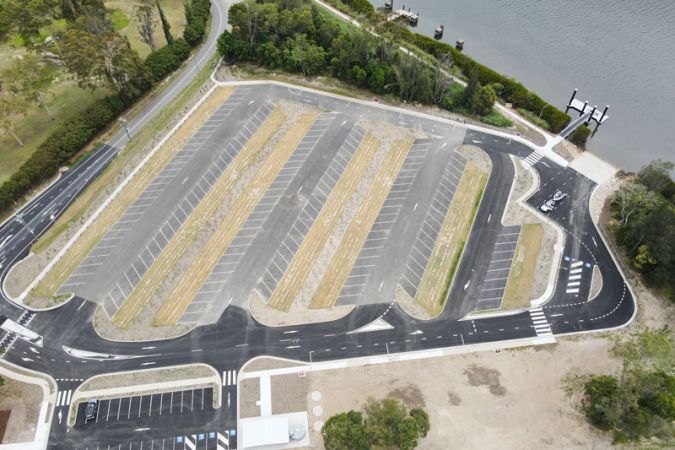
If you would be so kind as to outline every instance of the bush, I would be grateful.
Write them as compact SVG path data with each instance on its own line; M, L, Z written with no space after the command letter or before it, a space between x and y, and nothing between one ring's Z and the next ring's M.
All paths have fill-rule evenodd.
M210 15L210 0L193 0L193 1L189 8L189 14L186 14L187 23L183 33L184 40L191 46L196 46L203 38L206 32L206 24Z
M588 139L591 133L591 129L585 125L580 125L567 139L572 143L580 147L581 148L585 148Z
M513 121L506 117L498 111L494 110L488 114L482 117L481 116L481 121L487 124L499 127L503 127L505 128L513 126Z
M341 0L341 2L347 5L351 9L358 13L363 14L369 17L375 16L375 9L373 5L367 0Z

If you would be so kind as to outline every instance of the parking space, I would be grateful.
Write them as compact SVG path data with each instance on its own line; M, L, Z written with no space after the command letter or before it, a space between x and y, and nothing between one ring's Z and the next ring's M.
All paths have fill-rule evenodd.
M466 158L454 151L452 156L448 162L434 195L421 228L416 238L409 256L404 268L400 282L402 287L411 298L415 298L421 280L441 229L466 163Z
M193 433L162 437L160 436L154 437L146 437L132 438L128 435L126 440L107 441L91 443L81 446L75 446L75 450L178 450L223 450L235 448L236 443L235 439L234 430L226 431L216 431L196 430Z
M246 221L197 294L181 319L181 322L202 322L204 315L209 313L213 302L223 300L217 296L223 289L251 244L263 229L263 225L268 219L282 197L288 194L287 190L308 158L316 149L318 143L338 115L331 113L324 113L319 116L286 163Z
M266 300L270 298L278 283L294 256L330 194L365 135L365 130L359 126L355 126L350 132L309 197L305 205L267 266L257 288Z
M380 250L386 243L391 230L398 217L405 200L430 148L431 144L429 140L417 140L408 154L386 199L350 272L341 290L337 300L338 305L358 303L359 298L362 294L373 269L377 266L377 262L380 257Z
M250 88L236 90L206 121L190 138L186 144L178 151L116 223L113 225L61 287L58 292L70 292L87 283L97 271L114 249L122 244L127 234L148 211L155 201L175 179L176 175L187 165L198 150L203 150L204 144L213 134L221 122L227 119L230 115L250 93ZM133 280L140 273L136 267L127 271L125 275ZM123 279L118 281L117 289L124 292L128 290ZM107 305L108 308L115 305Z
M498 308L501 304L508 278L513 258L520 233L520 226L513 226L511 227L503 227L498 236L492 252L486 274L482 281L476 308L477 311Z
M98 412L95 419L85 424L85 414L86 402L80 403L78 407L76 426L96 426L101 423L146 419L152 417L168 416L182 414L190 414L206 410L213 407L213 388L200 388L192 390L185 390L128 397L100 400L98 404Z
M219 151L215 151L210 164L199 180L193 183L192 187L184 197L178 203L145 246L131 265L115 282L115 286L107 293L103 305L111 316L117 311L152 264L159 256L164 248L170 241L213 185L217 181L247 142L274 109L274 104L266 101L255 113L245 126L240 128L236 136L228 141L227 145Z

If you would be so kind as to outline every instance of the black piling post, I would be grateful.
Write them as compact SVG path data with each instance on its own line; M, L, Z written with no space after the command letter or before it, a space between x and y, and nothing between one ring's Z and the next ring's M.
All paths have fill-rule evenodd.
M577 93L578 89L575 88L571 97L566 108L565 113L567 113L571 106L572 102L574 99Z
M586 122L586 125L590 124L590 123L593 119L594 118L594 114L597 108L597 105L595 105L589 117Z
M603 111L603 112L599 121L599 124L601 124L606 115L607 111L608 111L609 105L606 105L606 106Z
M581 112L580 110L579 116L581 116L585 113L588 103L588 102L587 100L584 104L584 106L582 110Z

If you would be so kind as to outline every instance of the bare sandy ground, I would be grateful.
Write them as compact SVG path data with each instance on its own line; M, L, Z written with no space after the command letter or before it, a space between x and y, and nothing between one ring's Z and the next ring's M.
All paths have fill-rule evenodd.
M28 442L34 439L40 408L42 403L43 393L42 389L37 385L20 382L6 377L4 377L5 383L0 389L0 411L12 410L5 434L2 440L2 444L24 442Z

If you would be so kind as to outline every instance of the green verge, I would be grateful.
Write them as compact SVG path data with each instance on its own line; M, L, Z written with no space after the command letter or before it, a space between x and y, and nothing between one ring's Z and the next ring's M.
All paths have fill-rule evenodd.
M169 125L170 121L200 89L204 82L208 79L212 69L210 62L196 75L194 80L171 102L166 106L140 131L132 139L104 171L66 211L57 221L32 247L32 251L38 253L48 248L55 239L72 225L82 218L93 202L104 190L123 166L127 164L133 156L146 146L152 140L154 136ZM169 82L164 86L170 86Z

